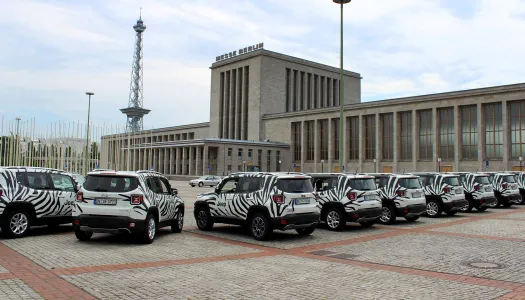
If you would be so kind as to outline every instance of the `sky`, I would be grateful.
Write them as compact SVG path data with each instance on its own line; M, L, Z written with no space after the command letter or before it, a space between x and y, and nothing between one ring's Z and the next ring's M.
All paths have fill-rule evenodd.
M147 28L144 34L144 107L153 110L144 119L144 128L164 127L209 121L210 67L218 55L261 42L266 49L339 67L340 8L330 0L26 0L0 0L2 11L0 22L3 36L0 51L0 117L10 120L18 116L25 120L33 118L40 124L62 121L84 122L87 117L87 92L94 92L91 107L91 120L96 124L111 124L125 126L125 116L118 110L128 105L135 33L133 29L142 6L142 18ZM432 0L355 0L344 6L344 68L362 74L362 102L407 96L525 82L523 54L525 50L525 0Z

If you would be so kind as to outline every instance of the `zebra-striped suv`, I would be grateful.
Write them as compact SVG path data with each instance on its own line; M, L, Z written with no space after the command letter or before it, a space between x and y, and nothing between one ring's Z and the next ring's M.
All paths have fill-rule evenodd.
M514 175L516 183L517 182L519 189L521 197L522 198L520 203L518 204L525 204L525 172L512 172Z
M199 194L194 205L194 215L199 229L205 231L211 230L215 223L222 223L246 226L256 240L267 240L275 229L283 231L293 229L300 235L309 235L313 233L319 221L319 210L316 197L309 176L299 173L265 173L261 172L251 173L234 173L224 178L212 192Z
M179 197L176 189L171 188L169 181L160 173L149 171L126 172L122 171L98 171L88 173L81 189L77 194L73 210L73 225L76 237L80 240L89 240L94 233L127 233L135 235L144 243L152 243L155 237L157 229L167 226L171 226L172 231L177 233L182 231L184 214L184 201Z
M489 180L493 186L496 202L490 207L499 207L502 205L505 207L509 207L513 204L521 203L522 199L519 190L519 186L515 179L515 177L513 174L505 172L500 173L494 172L485 172L489 175Z
M375 223L382 213L381 203L374 180L374 177L361 174L342 174L313 173L308 175L312 177L319 200L318 205L321 211L321 221L325 222L328 228L335 231L341 230L345 227L347 222L356 222L365 227L370 227Z
M439 217L444 212L450 216L454 215L466 205L468 204L464 192L457 175L449 173L436 173L432 172L424 173L413 173L411 174L419 177L425 193L426 199L426 215L429 217Z
M492 184L490 183L488 175L483 173L473 173L459 172L454 174L459 176L460 181L464 189L465 197L468 202L461 210L465 212L470 212L474 207L479 211L484 211L496 202L496 198L494 195Z
M32 225L47 225L53 227L59 226L60 224L71 223L71 207L75 200L75 196L78 189L78 184L74 178L68 174L60 170L31 167L4 167L0 169L0 224L2 228L2 234L8 237L15 238L24 237Z
M425 194L417 176L404 174L385 174L369 173L368 175L375 177L375 182L379 189L378 192L382 202L382 213L378 221L385 224L391 224L395 223L397 217L403 217L410 222L417 220L426 210L426 203Z

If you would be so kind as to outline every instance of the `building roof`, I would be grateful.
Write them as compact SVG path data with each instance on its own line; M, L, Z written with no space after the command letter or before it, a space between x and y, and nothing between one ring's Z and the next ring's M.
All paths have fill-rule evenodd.
M210 138L203 138L199 139L188 140L168 141L162 142L146 143L142 144L132 145L131 149L148 148L159 148L180 147L199 146L203 146L207 144L218 144L239 145L252 146L271 147L284 148L288 149L290 145L286 143L269 141L238 140L229 139ZM124 147L121 149L128 149L128 147Z
M149 135L155 133L165 132L177 130L193 129L198 128L203 128L208 127L210 126L210 122L201 122L203 123L198 123L182 125L173 126L153 129L139 131L132 134L130 135L137 135L135 136L145 135ZM103 139L120 136L124 135L127 136L127 133L118 133L120 134L115 134L102 136Z

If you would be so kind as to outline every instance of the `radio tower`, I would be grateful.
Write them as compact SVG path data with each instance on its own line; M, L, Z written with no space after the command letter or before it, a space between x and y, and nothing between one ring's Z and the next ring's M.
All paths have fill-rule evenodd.
M120 109L123 114L127 115L127 121L126 128L127 132L135 132L143 130L143 117L151 111L143 108L143 62L142 35L146 28L143 23L140 12L139 18L133 27L136 33L131 79L130 87L129 102L127 108Z

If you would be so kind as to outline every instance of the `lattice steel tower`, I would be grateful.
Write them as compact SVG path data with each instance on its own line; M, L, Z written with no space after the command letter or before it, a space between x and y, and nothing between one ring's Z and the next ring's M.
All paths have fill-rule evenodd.
M129 100L128 107L121 109L121 112L127 116L127 122L126 129L129 133L143 130L143 117L151 111L143 108L143 54L142 35L146 28L141 18L141 13L140 16L133 28L136 34L131 78Z

